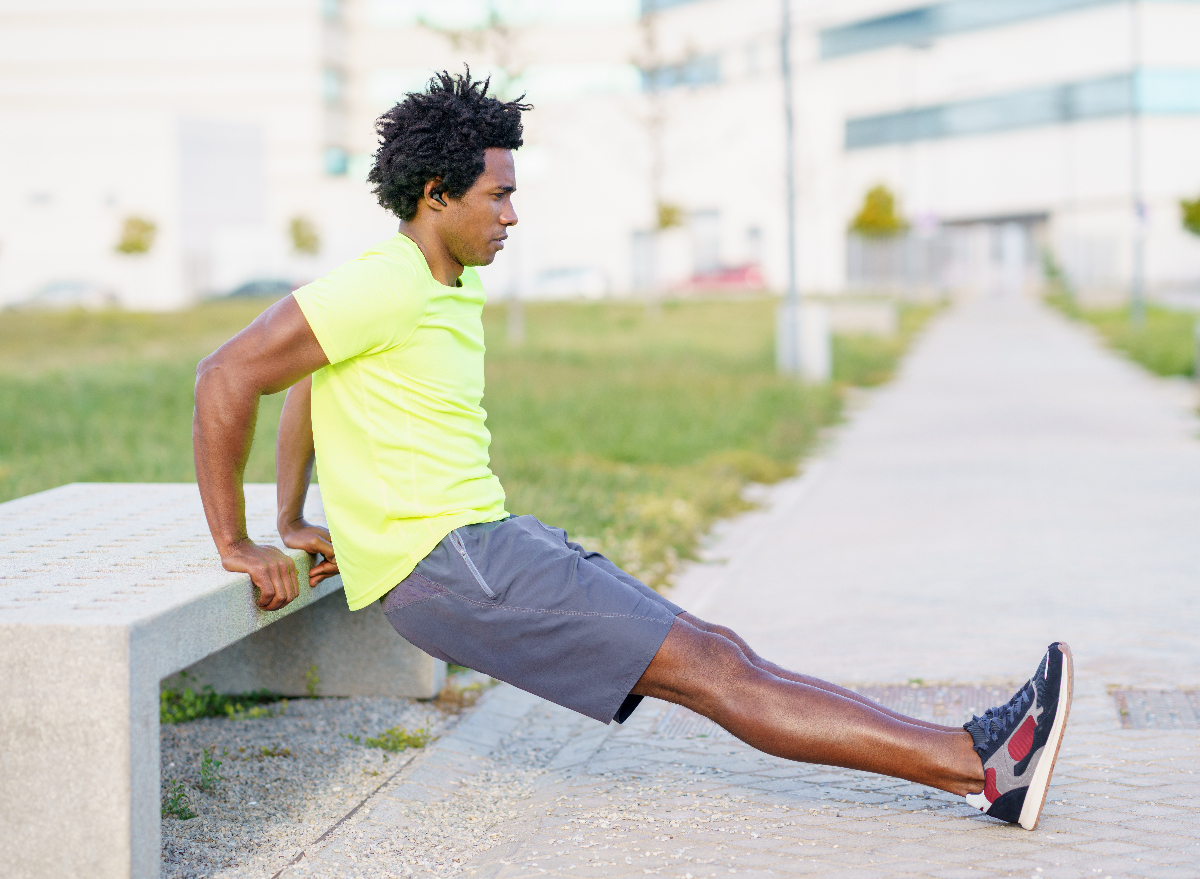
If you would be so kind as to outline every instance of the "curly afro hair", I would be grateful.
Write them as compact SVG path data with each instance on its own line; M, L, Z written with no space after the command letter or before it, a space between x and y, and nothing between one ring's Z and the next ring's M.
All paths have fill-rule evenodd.
M533 108L518 101L504 102L487 95L490 79L471 81L469 67L464 75L453 76L444 70L430 79L426 92L413 92L375 122L380 145L368 179L380 204L403 220L412 220L423 197L425 184L434 178L440 181L434 191L457 198L466 193L485 169L484 150L493 147L514 150L522 146L521 112Z

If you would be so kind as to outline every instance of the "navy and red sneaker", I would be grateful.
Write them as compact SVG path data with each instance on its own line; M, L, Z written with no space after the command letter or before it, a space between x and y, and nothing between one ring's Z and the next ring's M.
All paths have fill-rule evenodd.
M966 795L967 802L989 815L1032 831L1036 828L1046 797L1051 776L1065 729L1072 697L1073 671L1071 650L1065 643L1055 642L1049 646L1035 675L1004 705L991 708L964 725L964 729L971 735L985 771L985 787L983 793Z

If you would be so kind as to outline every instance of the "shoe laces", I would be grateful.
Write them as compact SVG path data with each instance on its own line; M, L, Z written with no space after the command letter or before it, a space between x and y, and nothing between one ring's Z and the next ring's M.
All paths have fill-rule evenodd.
M989 708L980 716L973 717L973 722L977 724L989 741L994 741L1003 733L1010 728L1032 702L1029 683L1027 683L1004 705Z

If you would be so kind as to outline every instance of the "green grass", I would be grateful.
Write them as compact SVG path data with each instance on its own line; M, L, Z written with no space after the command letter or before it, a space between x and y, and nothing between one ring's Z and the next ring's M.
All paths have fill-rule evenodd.
M595 545L632 573L657 587L669 582L678 560L693 555L699 538L715 519L747 507L740 494L748 481L772 482L791 474L822 428L838 419L841 403L838 383L868 385L885 381L929 309L904 309L899 338L839 337L834 340L835 385L809 388L777 375L773 363L773 299L665 303L660 318L648 317L641 304L527 304L527 340L520 348L507 345L503 308L487 308L484 315L488 344L486 408L493 437L492 464L506 489L511 513L531 513ZM175 314L7 312L0 324L0 436L0 501L72 481L193 481L190 426L195 363L253 318L267 302L218 302ZM246 477L248 481L274 481L274 437L283 395L264 399Z
M929 319L941 309L942 305L901 305L899 313L899 333L891 338L872 335L835 335L832 340L833 352L833 377L835 382L856 386L867 387L883 384L891 378L901 357L916 335Z
M1140 327L1135 326L1129 306L1108 309L1080 308L1066 294L1058 293L1046 297L1047 302L1072 318L1083 321L1094 327L1109 344L1152 372L1162 376L1194 376L1196 372L1196 345L1195 332L1197 314L1177 311L1154 305L1146 305L1144 324Z
M0 492L3 501L72 481L184 482L195 480L191 448L191 420L195 367L198 361L251 321L268 303L257 299L208 304L179 313L75 312L8 311L0 314ZM247 481L274 482L274 440L283 394L263 399L255 441L246 472Z

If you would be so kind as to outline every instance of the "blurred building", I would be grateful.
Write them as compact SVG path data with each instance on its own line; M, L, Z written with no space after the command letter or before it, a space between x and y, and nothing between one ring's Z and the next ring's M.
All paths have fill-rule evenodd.
M0 5L0 305L21 301L98 303L111 300L133 308L169 308L236 290L276 290L303 283L395 232L396 220L378 207L364 180L376 145L372 122L408 91L422 88L435 68L492 75L498 92L511 98L527 91L539 109L528 117L529 147L520 153L522 225L489 282L503 294L523 286L540 295L603 295L627 285L630 206L646 176L634 174L644 152L639 141L640 80L631 60L639 33L637 0L514 2L497 18L490 3L451 0L5 0Z
M792 3L800 282L803 288L832 291L857 287L1019 289L1037 281L1046 266L1060 270L1084 296L1125 296L1136 279L1138 260L1148 292L1162 294L1186 286L1200 291L1200 240L1181 228L1179 199L1200 195L1200 2L1161 0L953 0L924 4L891 0ZM768 277L778 284L782 194L778 30L780 0L646 0L656 9L661 43L671 65L661 83L669 88L665 192L690 210L721 218L723 260L744 260L748 240L766 242ZM869 188L881 184L895 192L912 229L889 241L855 238L846 230Z
M498 94L530 100L525 147L517 153L519 227L485 279L494 297L604 296L651 290L782 287L786 279L779 0L0 0L0 304L17 301L119 301L130 307L168 308L242 287L278 289L305 282L395 231L396 221L377 206L364 180L375 146L373 119L440 68L490 74ZM866 288L1015 290L1035 282L1046 264L1058 265L1079 290L1098 296L1128 292L1140 253L1146 287L1152 294L1200 285L1200 241L1180 229L1178 199L1200 194L1200 3L1195 0L907 0L792 0L799 266L802 289L828 292ZM894 192L911 229L892 240L860 239L846 232L868 189L881 183Z

